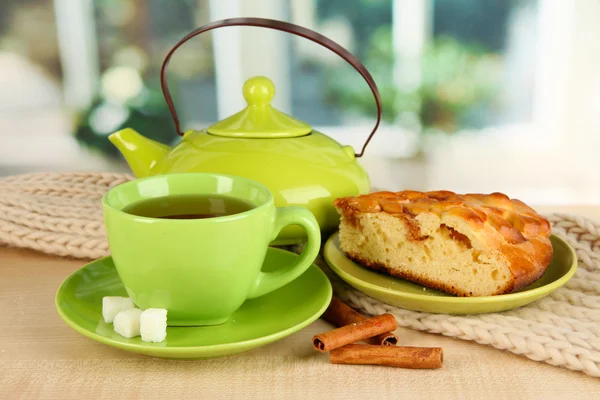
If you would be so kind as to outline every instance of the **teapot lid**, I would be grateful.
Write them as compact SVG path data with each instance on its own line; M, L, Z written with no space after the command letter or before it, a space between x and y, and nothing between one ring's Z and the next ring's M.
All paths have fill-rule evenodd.
M270 103L275 94L275 86L271 80L262 76L256 76L247 80L243 86L243 95L248 105L245 109L225 119L210 126L207 130L209 134L226 137L249 138L290 138L308 135L312 130L311 126L288 115L272 107Z

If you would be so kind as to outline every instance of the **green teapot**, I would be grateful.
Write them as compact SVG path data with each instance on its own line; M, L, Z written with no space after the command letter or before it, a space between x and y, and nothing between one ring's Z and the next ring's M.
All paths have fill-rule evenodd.
M180 40L166 56L161 69L162 90L181 140L174 148L144 137L132 129L126 128L110 135L109 139L122 153L136 177L185 172L208 172L242 176L262 183L272 191L276 206L301 206L310 210L316 218L324 235L336 230L340 219L332 204L335 198L366 193L370 190L370 182L367 174L357 161L363 154L367 145L377 129L381 116L381 102L379 92L371 75L358 59L333 41L311 30L281 21L258 18L234 18L210 23L193 31ZM204 32L224 26L257 26L296 34L320 44L341 56L355 68L369 84L375 98L377 107L377 121L360 153L356 154L351 146L344 146L305 123L297 120L273 108L270 103L275 95L275 87L268 78L260 76L249 78L242 88L247 107L239 112L201 131L195 130L181 131L179 119L168 88L166 77L166 68L172 55L178 47L191 38ZM303 243L306 239L305 232L299 227L291 226L284 229L272 244L285 245Z

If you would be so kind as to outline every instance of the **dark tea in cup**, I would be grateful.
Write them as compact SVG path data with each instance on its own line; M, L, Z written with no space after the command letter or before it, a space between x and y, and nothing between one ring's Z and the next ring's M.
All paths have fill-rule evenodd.
M122 210L127 213L138 216L153 218L176 219L191 219L214 218L246 212L254 208L254 205L248 201L228 196L218 195L171 195L143 200L132 204Z

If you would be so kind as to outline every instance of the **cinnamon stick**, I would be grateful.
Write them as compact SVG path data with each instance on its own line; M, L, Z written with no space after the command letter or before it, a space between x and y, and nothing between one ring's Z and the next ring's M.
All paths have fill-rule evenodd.
M435 369L442 367L443 357L443 350L439 348L409 347L399 346L382 346L370 345L351 344L336 349L330 352L330 362L334 364L373 365L379 365L415 369Z
M328 308L322 316L323 319L339 327L355 323L367 319L367 317L359 313L337 298L333 297ZM398 337L391 332L387 332L370 338L365 338L365 342L375 345L394 346L398 343Z
M322 352L326 352L352 343L395 330L397 327L397 320L390 314L384 314L375 317L369 318L317 335L313 337L313 344L316 350ZM388 348L389 346L381 346Z

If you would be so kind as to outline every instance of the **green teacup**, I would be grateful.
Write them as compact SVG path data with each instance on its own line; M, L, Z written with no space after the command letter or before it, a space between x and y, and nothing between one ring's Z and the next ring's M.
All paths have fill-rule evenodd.
M109 246L117 271L130 297L139 308L163 308L168 310L168 324L172 326L214 325L224 323L246 300L264 295L285 285L300 276L317 257L320 246L320 231L317 221L311 212L301 207L275 208L272 194L265 186L242 177L202 173L184 173L156 176L132 181L114 187L102 199ZM252 209L235 214L211 218L189 219L166 219L134 215L124 211L145 200L186 195L218 195L245 201L251 205ZM287 225L300 225L306 230L308 238L306 247L294 264L283 266L275 272L260 272L269 244Z

